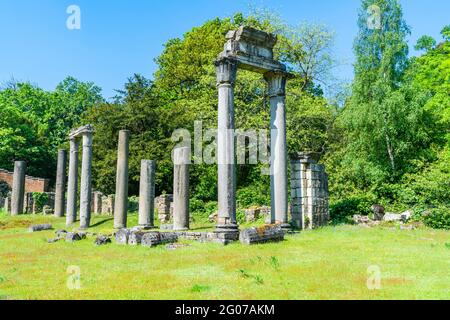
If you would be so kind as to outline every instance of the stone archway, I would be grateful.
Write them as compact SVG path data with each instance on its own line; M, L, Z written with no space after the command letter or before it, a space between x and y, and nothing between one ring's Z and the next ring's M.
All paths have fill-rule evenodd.
M271 155L271 222L279 224L286 229L290 228L288 221L287 167L286 128L285 93L286 82L291 76L286 70L286 66L273 59L273 49L277 41L277 36L248 27L241 27L237 30L231 31L226 35L227 41L223 51L215 62L217 76L218 96L218 128L217 147L218 169L218 224L216 228L217 232L236 232L238 228L236 217L236 179L234 102L234 87L238 68L258 73L263 75L268 84L270 101Z

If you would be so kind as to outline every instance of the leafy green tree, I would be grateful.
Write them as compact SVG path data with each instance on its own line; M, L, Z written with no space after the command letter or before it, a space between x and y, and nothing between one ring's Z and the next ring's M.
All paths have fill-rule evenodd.
M57 148L63 145L67 139L67 135L70 129L79 124L81 115L87 110L88 106L103 100L100 94L101 89L90 83L80 82L68 76L54 91L45 91L28 83L10 82L0 93L0 168L12 170L14 160L23 160L27 162L27 174L48 178L55 178Z
M414 170L413 160L428 156L427 151L433 137L428 131L429 116L423 108L428 97L424 91L403 81L405 71L408 65L408 46L404 38L409 34L409 29L403 19L401 8L397 0L363 0L358 22L359 32L355 42L356 62L352 96L346 105L340 120L347 133L345 141L346 146L342 164L348 175L345 179L360 189L377 188L383 183L389 181L396 181L406 172ZM374 28L367 23L369 16L368 8L374 5L380 7L381 19L380 28Z
M418 50L423 50L428 51L434 48L436 44L436 42L432 37L428 36L422 36L422 37L418 39L416 46L415 44L415 49Z

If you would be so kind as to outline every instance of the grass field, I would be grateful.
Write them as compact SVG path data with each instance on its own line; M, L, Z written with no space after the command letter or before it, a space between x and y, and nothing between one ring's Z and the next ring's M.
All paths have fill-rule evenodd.
M94 238L71 244L64 242L49 244L45 241L54 236L54 231L27 233L27 227L32 224L48 222L53 223L55 229L64 228L64 219L40 216L21 216L13 219L0 212L0 299L232 299L450 299L450 232L422 228L414 230L400 230L398 226L388 226L369 228L345 225L320 229L287 236L285 242L259 245L249 247L236 243L226 246L188 242L189 246L169 251L164 246L151 248L110 245L97 247L93 244ZM373 265L381 271L381 289L369 290L367 286L368 270ZM94 217L92 232L111 232L112 222L109 217ZM80 269L80 289L70 290L67 285L70 265ZM136 215L129 215L130 226L135 224ZM195 224L196 229L212 227L207 224Z

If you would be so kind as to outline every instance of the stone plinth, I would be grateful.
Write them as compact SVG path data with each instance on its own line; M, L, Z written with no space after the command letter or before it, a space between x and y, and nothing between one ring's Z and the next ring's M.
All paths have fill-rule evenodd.
M114 195L110 195L108 196L102 196L102 205L101 209L102 215L114 216L114 209L115 197Z
M155 207L158 214L158 218L162 223L166 223L170 221L171 219L171 204L173 201L173 195L169 194L165 194L155 198Z

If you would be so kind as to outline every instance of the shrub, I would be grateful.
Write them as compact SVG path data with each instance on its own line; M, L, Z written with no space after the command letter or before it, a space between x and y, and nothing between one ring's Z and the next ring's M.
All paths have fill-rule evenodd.
M139 210L139 197L135 196L132 196L128 198L128 211L133 212L135 212Z
M194 199L191 199L189 204L190 210L193 216L198 217L202 219L206 219L213 213L217 211L217 202L213 201L207 202L205 202L197 198L192 198Z
M248 208L252 206L270 206L270 187L261 184L254 185L242 188L237 191L237 203L240 207L244 208Z
M0 181L0 197L4 197L3 198L7 197L9 193L11 190L10 186L5 181L1 180Z
M424 215L423 220L424 224L429 227L437 229L443 229L450 230L450 208L448 207L441 206L441 207L434 208L429 210L427 214Z
M37 210L37 212L41 211L45 205L47 205L49 202L49 198L48 194L44 193L33 192L33 198L36 210Z
M369 215L371 212L371 207L373 203L368 197L362 196L355 196L347 199L340 200L330 205L330 218L332 224L351 223L353 215Z

